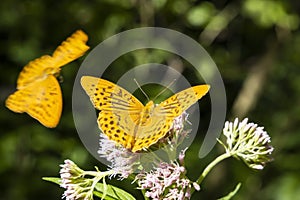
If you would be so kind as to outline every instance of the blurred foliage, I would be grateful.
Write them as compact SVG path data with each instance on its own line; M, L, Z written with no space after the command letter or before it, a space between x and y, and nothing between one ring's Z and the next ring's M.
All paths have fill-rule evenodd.
M165 27L179 31L193 38L205 47L215 61L222 75L226 88L228 104L228 118L247 116L250 120L264 126L272 138L272 143L275 148L274 159L263 171L255 172L249 169L242 163L232 159L225 161L216 167L201 186L201 192L196 194L192 199L215 199L228 193L239 182L243 183L235 199L256 199L273 200L300 199L300 151L298 147L300 143L300 43L299 21L300 5L298 1L286 0L262 1L258 0L232 1L162 0L99 0L57 1L43 0L1 0L0 5L0 55L1 59L0 90L0 124L1 128L0 143L0 161L1 199L9 200L46 199L60 199L63 190L42 180L42 176L58 176L59 164L68 157L84 169L93 169L94 164L106 169L86 151L78 136L73 122L71 106L72 86L77 71L83 58L62 68L63 81L61 85L64 99L64 108L60 123L56 129L47 129L25 114L16 114L8 110L4 105L5 98L14 91L18 74L26 63L35 58L52 52L59 43L77 29L83 29L90 37L88 43L92 48L107 38L122 31L138 27L149 26ZM115 79L133 67L143 63L153 62L178 65L185 76L194 84L201 83L190 70L188 64L175 56L165 52L141 50L129 54L115 61L106 76ZM201 171L222 149L217 148L202 160L197 157L201 142L204 137L205 128L202 129L187 153L188 177L197 177ZM141 197L129 181L119 181L109 181L132 193L137 198ZM208 98L204 98L204 103L200 102L205 114L200 122L208 122L209 118ZM247 106L239 101L240 94L254 94L248 99ZM258 86L251 91L250 76ZM239 113L240 108L248 108L243 113Z

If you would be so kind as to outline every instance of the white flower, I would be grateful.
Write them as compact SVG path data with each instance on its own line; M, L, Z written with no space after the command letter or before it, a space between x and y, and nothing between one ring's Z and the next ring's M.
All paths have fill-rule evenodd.
M157 165L154 169L149 172L142 172L137 175L135 180L139 184L139 188L137 189L146 190L145 196L152 199L165 200L174 200L172 199L181 200L190 199L191 194L190 193L192 186L197 190L201 190L198 184L187 179L185 175L186 171L184 167L180 165L175 161L170 163L162 162ZM185 150L180 153L184 154Z
M133 173L136 168L139 164L138 159L139 161L139 155L138 153L134 153L120 145L117 145L115 141L109 139L105 134L101 133L100 132L100 136L99 149L97 153L101 156L99 157L105 158L108 162L112 163L109 165L110 169L114 171L114 175L119 175L119 178L122 179L126 178L131 174Z
M60 165L61 169L60 170L61 183L60 186L66 189L63 194L62 198L64 198L67 200L93 200L93 192L95 188L96 183L98 183L102 178L103 180L103 184L106 184L104 178L107 176L112 174L114 172L110 171L101 172L99 171L85 171L79 168L73 161L69 160L64 160L64 164ZM86 176L92 177L94 178L86 178Z
M271 154L273 151L273 147L269 143L271 142L270 137L264 129L264 127L258 127L258 125L253 123L248 123L248 119L246 118L240 123L236 117L234 123L226 121L224 126L223 133L226 138L226 145L221 142L221 143L225 148L227 153L229 153L233 156L241 159L250 167L254 169L263 169L266 163L272 161Z
M66 189L63 194L63 198L67 200L78 200L76 199L92 200L93 198L92 192L90 192L90 186L92 185L92 181L89 180L91 179L87 179L83 178L84 174L84 171L77 166L73 161L69 160L64 160L64 164L60 165L61 169L60 170L61 183L60 186Z

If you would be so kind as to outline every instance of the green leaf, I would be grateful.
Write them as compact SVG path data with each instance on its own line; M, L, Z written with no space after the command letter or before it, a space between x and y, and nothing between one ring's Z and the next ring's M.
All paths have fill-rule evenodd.
M106 200L135 200L135 198L130 194L123 190L119 188L108 184L98 183L97 183L93 192L94 195L98 197L102 198ZM43 180L55 183L59 185L61 180L60 178L54 177L42 177Z
M231 192L227 195L223 197L218 199L219 200L230 200L238 191L240 189L241 183L238 183L234 190L234 191Z
M117 187L107 184L105 184L105 186L101 183L97 183L95 187L95 191L92 193L96 196L102 198L104 197L105 200L135 200L135 199L132 195L121 189ZM105 197L104 195L105 193Z
M60 178L54 177L43 177L42 179L46 181L52 182L57 184L60 185L61 181L60 183L61 179Z

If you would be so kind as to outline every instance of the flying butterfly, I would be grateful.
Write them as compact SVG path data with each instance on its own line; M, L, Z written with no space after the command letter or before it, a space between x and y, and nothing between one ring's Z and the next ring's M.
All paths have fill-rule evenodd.
M153 101L149 101L145 106L134 96L123 88L109 81L103 79L90 76L83 76L81 79L81 84L96 109L100 110L98 118L98 126L109 138L126 148L134 152L147 148L165 136L172 126L174 119L182 114L187 109L207 93L210 87L209 85L200 85L189 88L179 92L157 105Z
M45 55L30 62L23 68L18 77L17 82L17 91L9 96L6 101L6 107L17 113L28 113L29 115L37 120L46 127L51 128L56 127L60 119L62 108L62 93L58 82L56 78L59 74L61 67L82 56L89 48L86 44L88 37L82 30L78 30L69 37L58 46L52 55Z

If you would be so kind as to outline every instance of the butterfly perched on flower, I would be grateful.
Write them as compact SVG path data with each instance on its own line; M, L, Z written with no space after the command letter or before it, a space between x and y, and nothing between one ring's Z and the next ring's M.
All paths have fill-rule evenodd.
M149 101L145 106L136 98L130 93L123 88L109 81L99 78L88 76L83 76L81 79L81 84L96 109L100 110L98 121L99 128L111 139L134 152L147 148L165 136L172 126L174 119L179 116L192 105L208 92L210 85L200 85L191 87L175 94L157 105L155 105L153 101Z
M17 82L17 91L9 96L6 101L6 107L17 113L23 113L25 112L45 126L51 128L56 127L60 119L62 108L62 95L59 83L56 78L59 74L61 67L82 56L89 48L86 44L88 37L82 30L78 30L69 37L58 46L52 55L45 55L30 62L23 68L18 77Z

